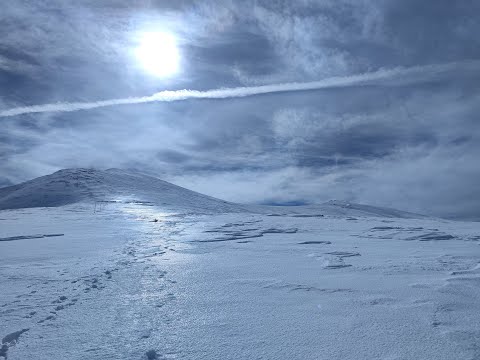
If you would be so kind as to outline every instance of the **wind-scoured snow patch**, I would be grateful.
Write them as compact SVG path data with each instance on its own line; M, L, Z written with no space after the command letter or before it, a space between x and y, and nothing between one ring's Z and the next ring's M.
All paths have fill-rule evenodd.
M344 288L321 288L314 286L302 284L289 283L285 283L280 281L276 281L269 284L262 286L265 289L286 290L290 292L294 292L298 291L303 292L314 292L327 294L342 293L348 293L352 292L352 289Z
M5 237L1 238L0 236L0 241L13 241L29 239L37 239L51 237L57 237L64 236L64 234L39 234L35 235L25 235L19 236Z
M439 230L435 228L413 227L387 226L377 226L372 228L364 234L358 236L363 237L381 239L397 239L407 241L420 241L424 242L437 241L445 241L458 239L457 237ZM463 239L466 240L473 240L471 237Z
M260 238L267 234L294 234L298 232L298 228L278 228L274 227L264 228L258 227L252 228L247 226L259 222L257 221L253 222L235 223L229 223L213 229L205 230L204 233L211 234L220 234L223 236L199 240L195 240L192 242L202 242L206 243L211 242L218 242L233 241L247 239Z
M321 240L317 241L311 240L313 241L306 241L300 242L297 244L304 245L330 245L331 243L331 241L323 241Z

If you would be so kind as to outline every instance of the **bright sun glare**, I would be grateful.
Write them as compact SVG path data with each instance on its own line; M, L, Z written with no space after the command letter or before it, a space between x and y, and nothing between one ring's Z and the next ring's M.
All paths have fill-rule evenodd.
M179 68L180 56L175 36L169 33L163 32L149 32L143 34L140 39L140 43L135 52L136 58L144 68L147 71L153 75L160 77L167 77L175 74Z

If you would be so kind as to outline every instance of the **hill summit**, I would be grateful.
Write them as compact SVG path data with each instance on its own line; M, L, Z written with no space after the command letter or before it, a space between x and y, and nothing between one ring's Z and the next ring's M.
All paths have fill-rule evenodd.
M53 207L82 202L109 201L150 203L168 208L183 209L212 212L241 211L241 206L192 191L159 179L136 172L117 169L100 170L79 168L77 169L66 169L16 185L0 189L0 209L7 209L41 207Z

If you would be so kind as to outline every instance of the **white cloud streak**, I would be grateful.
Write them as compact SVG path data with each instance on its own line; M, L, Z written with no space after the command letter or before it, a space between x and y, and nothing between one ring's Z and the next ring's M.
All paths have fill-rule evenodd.
M54 112L71 112L120 105L149 103L156 102L165 102L182 101L190 99L222 99L248 97L257 95L290 92L307 91L359 86L396 86L416 84L440 79L443 74L456 70L460 67L463 69L478 70L480 61L469 61L458 63L452 63L404 68L383 69L379 71L342 77L334 77L318 81L297 83L287 83L248 87L224 88L203 91L193 90L162 91L149 96L106 100L91 102L65 102L12 108L0 111L0 117L6 117L37 113Z

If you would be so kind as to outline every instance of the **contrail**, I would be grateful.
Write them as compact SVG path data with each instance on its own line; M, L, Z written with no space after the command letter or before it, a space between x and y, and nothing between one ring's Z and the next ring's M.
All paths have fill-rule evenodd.
M119 105L179 101L191 99L217 99L236 98L267 94L317 90L361 86L398 86L432 81L437 79L446 72L457 69L461 64L462 68L471 66L478 70L479 61L411 67L407 68L397 68L343 77L334 77L318 81L297 83L288 83L248 87L224 88L203 91L191 90L162 91L149 96L106 100L91 102L66 102L19 107L0 111L0 117L7 117L25 114L52 112L70 112Z

